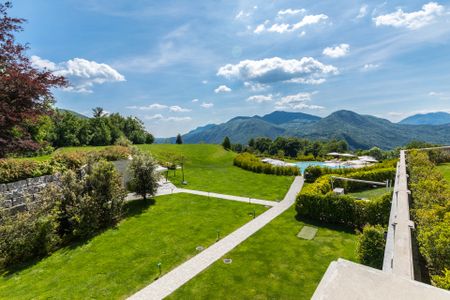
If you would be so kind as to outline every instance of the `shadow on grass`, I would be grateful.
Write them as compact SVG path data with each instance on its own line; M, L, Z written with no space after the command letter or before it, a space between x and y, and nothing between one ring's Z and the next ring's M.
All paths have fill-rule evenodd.
M59 252L64 253L72 251L77 248L86 244L92 239L108 230L117 230L117 226L106 228L87 238L80 240L72 242L66 245L47 255L42 255L38 257L7 267L2 270L0 268L0 276L8 278L21 271L31 267L38 263L45 258L51 256L55 252ZM130 201L124 204L124 213L122 221L128 218L140 215L156 203L155 199L151 198L146 200L140 199Z
M325 223L320 221L315 220L299 216L300 215L296 214L295 217L296 220L306 224L309 225L321 228L324 228L332 230L354 234L356 233L355 229L341 225Z

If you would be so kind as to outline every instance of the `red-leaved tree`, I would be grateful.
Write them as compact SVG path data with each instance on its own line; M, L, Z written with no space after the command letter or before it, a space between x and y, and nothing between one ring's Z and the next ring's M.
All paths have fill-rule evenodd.
M38 150L39 144L31 138L26 125L36 121L43 115L51 113L51 105L54 101L50 88L57 87L62 87L68 85L64 77L54 75L50 72L45 70L43 71L33 67L25 52L29 46L15 42L14 34L23 30L22 25L25 21L24 19L9 17L7 11L12 7L10 2L0 3L0 157L4 157L8 153Z

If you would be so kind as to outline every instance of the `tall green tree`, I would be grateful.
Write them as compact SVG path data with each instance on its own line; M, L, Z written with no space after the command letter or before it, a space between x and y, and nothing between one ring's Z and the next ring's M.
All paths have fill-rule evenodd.
M51 114L51 105L54 101L53 95L51 91L54 88L61 87L67 85L66 80L62 77L56 76L51 72L47 70L40 70L34 67L26 54L28 46L23 44L17 43L15 39L15 34L23 30L22 24L26 21L23 19L10 17L7 12L12 6L10 2L0 3L0 158L11 152L16 152L37 150L40 146L39 142L33 140L32 136L28 130L30 122L37 122L42 115L47 115Z
M182 138L180 134L178 134L176 138L176 144L183 144Z
M223 141L222 144L222 145L225 150L229 150L231 148L231 144L230 140L228 136L226 136Z
M148 195L152 196L156 194L158 186L159 177L160 177L156 170L157 165L154 159L150 155L142 153L137 153L139 154L134 155L129 167L131 175L131 180L128 182L130 190L143 197L144 200L146 200Z

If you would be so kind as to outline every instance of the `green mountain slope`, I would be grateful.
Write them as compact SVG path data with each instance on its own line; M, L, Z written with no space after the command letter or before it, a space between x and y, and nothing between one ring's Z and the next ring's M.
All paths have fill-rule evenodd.
M399 122L399 124L420 125L437 125L450 124L450 114L445 112L431 112L433 113L421 114L417 114L406 118Z
M384 119L368 115L361 115L351 111L341 110L323 118L305 114L277 112L261 117L257 116L251 117L237 117L223 124L200 127L184 135L182 140L186 143L222 143L224 136L229 136L233 143L247 143L250 138L261 137L268 137L273 139L279 136L293 136L314 139L344 139L353 148L367 149L376 146L384 149L388 149L403 145L414 140L420 140L440 144L450 144L450 124L438 125L413 125L397 124Z

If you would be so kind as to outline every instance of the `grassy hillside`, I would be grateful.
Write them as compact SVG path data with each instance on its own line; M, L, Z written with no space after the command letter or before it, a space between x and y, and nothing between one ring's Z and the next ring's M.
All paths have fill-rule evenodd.
M150 145L138 145L141 150L150 152L157 158L162 159L171 153L176 154L181 154L186 157L185 168L185 178L188 182L188 185L181 185L181 172L179 169L175 177L173 177L173 172L170 172L171 176L170 180L176 185L191 189L235 195L270 200L279 200L283 199L292 182L293 177L258 174L240 169L240 168L233 166L233 159L236 154L230 151L225 151L220 145L202 144L185 144L181 145L169 144L154 144Z
M218 260L208 268L172 294L169 299L242 299L310 299L326 269L330 263L338 258L343 258L355 261L356 235L352 233L321 226L313 225L319 228L316 237L312 240L303 240L296 236L301 229L303 225L311 225L295 220L295 212L292 208L285 212L223 257L232 259L232 264L224 264L223 260Z
M158 275L157 263L161 262L163 274L198 253L196 246L208 247L216 241L216 230L220 230L223 237L252 219L249 213L255 209L258 216L265 210L265 207L236 202L185 194L175 194L155 198L155 204L150 206L142 201L129 202L130 216L119 224L117 228L108 230L83 244L69 246L40 261L7 274L0 274L0 299L123 299L151 283Z

